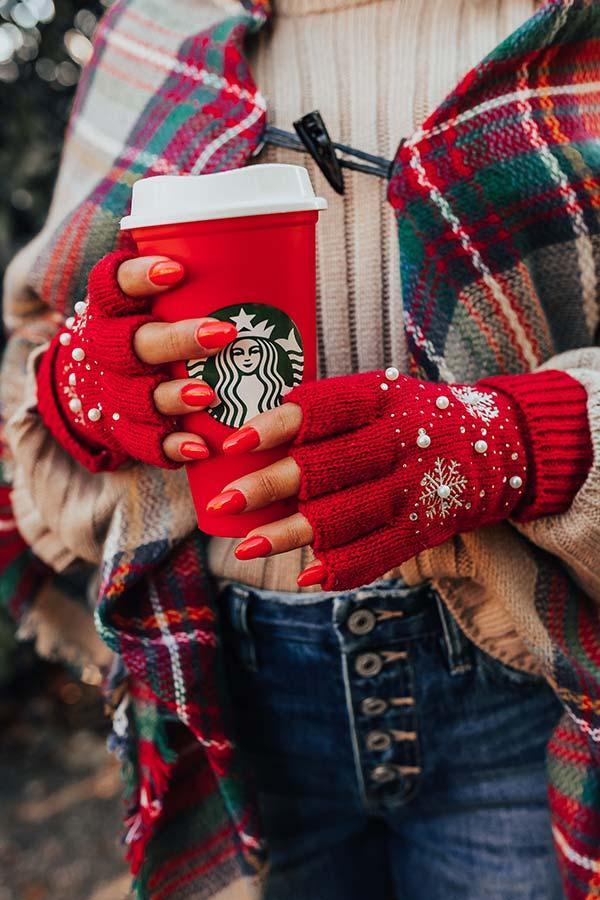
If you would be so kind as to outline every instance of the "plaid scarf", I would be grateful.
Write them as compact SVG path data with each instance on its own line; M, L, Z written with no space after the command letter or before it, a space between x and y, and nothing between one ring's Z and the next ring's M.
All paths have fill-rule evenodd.
M597 271L600 267L600 9L597 0L552 0L468 74L452 94L398 150L389 187L389 200L396 209L400 242L405 324L414 373L433 380L474 380L486 374L525 372L561 350L594 344L598 321ZM230 710L225 696L214 589L205 563L205 537L197 532L175 545L163 531L148 526L144 541L130 549L113 536L126 533L130 522L116 522L107 541L96 619L100 634L119 655L124 670L113 674L112 686L126 674L128 691L116 712L113 744L123 761L128 809L126 843L140 898L258 896L266 862L250 781L231 738ZM94 262L118 242L118 219L127 212L131 186L138 177L164 173L200 174L244 165L259 145L266 118L266 104L253 83L243 53L244 40L269 20L268 0L245 1L240 11L183 43L160 90L149 101L108 174L58 230L41 255L34 274L39 294L64 314L85 292L87 275ZM552 648L551 659L541 660L545 673L567 710L551 741L549 770L553 828L569 900L600 896L600 639L597 610L552 556L535 550L539 560L535 604ZM118 0L101 24L92 62L80 86L72 120L74 127L107 37L117 26L128 0ZM154 483L149 482L144 513L151 523ZM15 559L10 588L18 595Z

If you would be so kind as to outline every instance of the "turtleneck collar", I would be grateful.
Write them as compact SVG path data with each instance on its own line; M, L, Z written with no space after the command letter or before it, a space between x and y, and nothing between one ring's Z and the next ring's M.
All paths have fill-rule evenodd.
M273 0L273 5L275 16L292 17L298 17L307 15L334 12L357 7L371 5L379 1L377 0Z

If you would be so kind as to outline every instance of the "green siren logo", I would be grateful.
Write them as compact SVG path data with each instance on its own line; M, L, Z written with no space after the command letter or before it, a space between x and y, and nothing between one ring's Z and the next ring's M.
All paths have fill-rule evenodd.
M304 357L300 332L291 318L280 309L260 303L227 306L210 314L214 318L235 323L239 336L213 357L188 361L187 368L190 377L202 379L212 387L216 395L215 403L206 410L221 423L237 429L255 415L275 407L281 403L284 396L302 380Z

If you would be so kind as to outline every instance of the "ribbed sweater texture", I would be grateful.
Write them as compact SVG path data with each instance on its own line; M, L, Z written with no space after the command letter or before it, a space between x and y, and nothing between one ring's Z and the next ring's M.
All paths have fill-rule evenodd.
M467 71L531 15L535 8L535 0L277 0L273 30L260 36L249 57L255 79L267 99L270 124L293 132L293 121L313 109L320 109L332 139L392 159L400 140L414 131ZM329 186L308 154L268 146L255 161L306 165L316 192L328 199L329 209L321 215L318 229L317 314L319 378L369 371L393 364L405 372L407 364L403 327L397 237L393 212L385 198L386 182L374 176L344 170L345 194L337 195ZM308 548L253 561L238 561L233 552L237 539L211 538L209 545L209 566L215 576L273 590L297 592L296 576L314 557Z

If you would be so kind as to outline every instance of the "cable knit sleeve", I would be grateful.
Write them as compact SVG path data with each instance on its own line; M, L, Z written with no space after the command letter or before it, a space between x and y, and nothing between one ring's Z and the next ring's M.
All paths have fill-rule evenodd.
M135 540L144 526L140 512L147 497L154 497L156 504L164 504L164 509L158 516L160 537L175 543L190 533L197 525L184 470L163 470L139 464L114 472L90 473L61 447L44 424L37 410L37 388L36 371L47 343L31 352L27 361L27 371L20 390L20 402L14 406L4 429L5 440L10 450L13 512L21 535L37 556L57 572L62 571L75 561L82 560L97 565L101 563L106 546L111 540L111 528L118 532L119 520L136 518L137 527L131 528Z
M526 524L514 524L531 542L562 560L577 581L589 596L600 602L600 348L590 347L561 354L550 359L540 368L545 369L559 369L565 371L582 384L586 390L588 398L587 407L593 447L593 462L587 478L576 494L569 508L561 514L542 517Z

